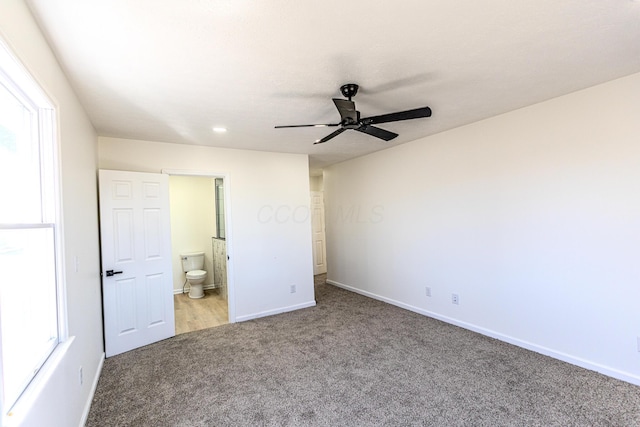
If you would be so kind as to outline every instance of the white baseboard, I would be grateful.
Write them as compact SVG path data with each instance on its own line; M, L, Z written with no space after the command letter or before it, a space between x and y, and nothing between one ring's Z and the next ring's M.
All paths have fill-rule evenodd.
M436 313L363 290L332 280L327 279L326 282L337 287L365 296L429 317L505 342L587 369L598 372L604 375L624 381L636 385L640 385L640 376L635 375L577 357L545 347L509 336L498 332L481 327Z
M97 388L98 382L104 363L105 357L105 353L102 353L96 373L94 377L90 391L85 405L80 424L79 427L84 427L88 418L89 412L90 412L91 404Z
M203 285L203 290L208 290L217 289L221 286L213 284L208 284L210 285ZM182 288L178 289L174 289L173 291L174 295L181 294L183 293ZM185 293L188 293L189 289L189 286L185 286Z
M316 301L314 300L308 302L286 307L270 310L265 311L236 317L236 322L241 322L259 318L274 315L297 310L305 308L312 307L316 305Z

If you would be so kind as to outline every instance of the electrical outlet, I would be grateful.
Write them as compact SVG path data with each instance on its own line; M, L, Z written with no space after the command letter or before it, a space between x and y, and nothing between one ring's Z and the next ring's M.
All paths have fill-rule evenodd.
M459 303L459 295L454 293L452 295L452 304L458 305Z
M640 351L640 336L638 336L637 339L637 349L639 353Z
M290 288L290 293L295 293L296 291L296 285L291 285Z
M431 297L431 288L429 287L425 287L425 293L426 297Z
M83 385L83 369L81 366L79 369L79 384L82 385Z

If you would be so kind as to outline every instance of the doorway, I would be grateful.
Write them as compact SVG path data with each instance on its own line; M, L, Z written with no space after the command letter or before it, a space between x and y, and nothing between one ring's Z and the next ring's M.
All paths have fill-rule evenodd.
M314 276L327 273L326 256L325 218L324 207L324 199L322 191L311 191L311 210L312 230L313 248L312 246L313 260L313 272Z
M162 171L169 174L173 279L176 334L179 334L222 325L233 321L230 315L230 302L227 275L227 215L225 215L225 177L217 174L174 172ZM204 297L195 299L189 297L189 284L182 266L182 255L195 253L204 253L204 265L202 269L207 272L203 284Z

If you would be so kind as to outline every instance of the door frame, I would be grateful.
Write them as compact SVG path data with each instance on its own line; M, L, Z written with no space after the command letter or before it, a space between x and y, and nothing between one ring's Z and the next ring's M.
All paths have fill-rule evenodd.
M230 174L218 172L197 170L169 169L162 169L160 173L172 176L184 176L213 178L222 178L224 187L225 221L225 238L227 253L227 293L228 319L229 323L236 323L236 315L235 292L233 268L233 247L232 243L233 239L232 219L229 213L231 205L230 190ZM215 221L215 218L211 220Z

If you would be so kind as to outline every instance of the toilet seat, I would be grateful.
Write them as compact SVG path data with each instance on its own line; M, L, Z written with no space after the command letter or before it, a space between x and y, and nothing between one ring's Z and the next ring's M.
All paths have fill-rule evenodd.
M203 270L193 270L186 273L186 278L189 280L194 280L201 279L205 277L207 273Z

